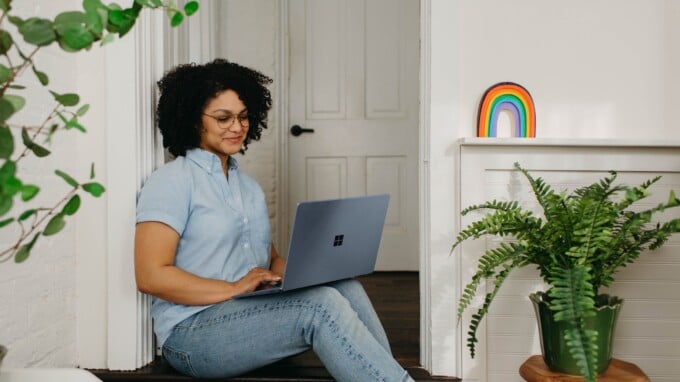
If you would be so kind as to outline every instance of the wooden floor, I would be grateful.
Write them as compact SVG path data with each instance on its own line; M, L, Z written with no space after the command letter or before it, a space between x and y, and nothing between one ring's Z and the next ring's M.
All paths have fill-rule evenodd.
M453 378L441 378L433 377L420 367L419 354L420 323L419 318L419 281L417 272L377 272L371 275L359 278L372 301L387 333L395 357L400 364L407 369L412 377L418 382L435 381L458 381ZM227 379L231 381L306 381L333 381L313 351L309 351L237 378ZM99 378L106 382L113 381L121 382L164 381L186 381L191 379L177 374L161 359L144 368L131 372L112 372L104 370L92 370Z

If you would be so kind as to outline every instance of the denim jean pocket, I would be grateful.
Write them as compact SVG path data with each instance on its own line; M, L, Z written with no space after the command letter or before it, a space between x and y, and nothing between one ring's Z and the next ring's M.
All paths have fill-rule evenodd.
M198 377L193 368L191 362L189 354L185 352L177 350L167 346L162 346L162 352L163 356L170 365L177 371L184 375L194 377Z

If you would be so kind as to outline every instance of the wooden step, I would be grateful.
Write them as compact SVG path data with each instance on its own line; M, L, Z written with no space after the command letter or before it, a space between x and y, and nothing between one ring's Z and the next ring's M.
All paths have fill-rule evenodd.
M315 365L301 365L290 360L284 360L242 376L223 379L195 379L181 375L175 371L165 362L158 360L150 365L138 370L129 372L101 370L89 370L104 382L133 382L166 381L170 382L181 381L216 381L245 382L264 381L271 382L275 381L284 382L325 382L334 381L324 367ZM407 371L417 382L444 381L460 381L459 379L447 377L433 377L425 370L419 367L406 367Z

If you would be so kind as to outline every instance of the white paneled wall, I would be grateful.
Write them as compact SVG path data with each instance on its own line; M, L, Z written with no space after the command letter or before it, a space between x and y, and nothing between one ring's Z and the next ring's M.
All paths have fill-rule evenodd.
M636 208L650 207L666 200L671 189L680 191L680 143L656 142L662 146L639 147L645 142L625 142L585 141L577 142L521 139L517 140L467 139L460 145L460 208L490 200L516 200L540 213L532 195L530 186L519 172L512 169L515 160L537 177L541 177L556 190L571 190L601 179L610 169L619 172L618 182L635 186L657 175L664 177L651 188L652 195ZM614 356L637 364L655 381L668 382L680 380L680 299L677 292L680 281L680 236L675 236L660 250L642 255L639 261L621 270L609 292L625 299L615 338ZM493 382L522 381L517 372L520 365L532 354L541 354L535 317L527 294L545 288L535 269L527 267L512 273L497 296L479 333L479 343L476 359L470 359L466 348L463 355L463 380L468 381ZM497 245L497 239L487 239L465 243L456 254L460 260L463 286L469 281L476 268L476 261L485 249ZM469 309L459 329L465 337L473 309ZM480 217L480 213L461 218L461 228ZM678 217L680 212L670 210L657 218Z

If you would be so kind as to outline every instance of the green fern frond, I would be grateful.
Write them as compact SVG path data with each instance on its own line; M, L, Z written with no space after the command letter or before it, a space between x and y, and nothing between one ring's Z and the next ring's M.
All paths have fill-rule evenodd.
M650 244L649 249L652 250L657 249L663 245L667 240L671 234L680 232L680 219L674 219L668 222L667 222L660 226L656 232L654 232L654 241Z
M514 264L517 259L525 250L523 246L517 243L501 243L498 247L487 250L483 256L478 261L477 272L473 275L471 280L464 288L459 301L457 315L459 322L464 311L472 302L482 281L486 279L493 279L498 277L496 269L506 263L510 263Z
M476 314L473 314L468 333L467 344L470 351L471 358L475 357L476 344L478 341L477 336L477 332L482 320L488 312L490 305L498 292L503 283L508 276L511 270L516 267L511 264L506 264L501 271L497 273L493 281L494 285L494 289L485 295L484 303L478 310Z
M576 361L587 380L594 380L597 368L597 347L596 343L597 335L586 330L583 318L595 316L595 295L591 282L591 270L588 265L575 267L571 269L558 269L554 271L554 276L548 280L553 287L547 292L550 297L550 307L554 314L555 321L566 321L570 328L564 333L568 349Z
M543 210L543 213L546 218L546 222L552 226L554 231L567 248L570 247L570 235L572 228L573 220L571 216L571 212L566 202L564 194L558 194L541 178L534 178L527 170L523 168L516 162L513 166L520 171L525 176L531 187L536 200Z
M519 207L502 211L498 210L487 214L479 220L472 223L467 227L459 232L456 239L456 242L452 245L451 252L461 243L466 240L472 238L478 238L487 235L508 236L512 236L516 234L516 239L521 239L526 232L532 232L541 227L541 220L533 216L532 212L528 211L523 211Z
M590 330L575 328L565 330L564 335L565 341L572 357L573 357L583 376L587 382L597 382L597 353L598 349L597 342L598 333L594 330Z
M492 200L492 201L481 204L469 206L461 211L461 215L464 216L473 211L484 209L498 210L505 211L515 210L519 209L519 203L516 201L511 201L507 202Z
M591 278L591 268L587 265L583 265L568 269L557 269L553 270L553 274L548 280L552 287L548 292L551 299L550 302L551 310L555 311L555 321L566 321L575 324L578 318L593 316L595 313L594 307L595 303L594 301L595 293L590 282Z

